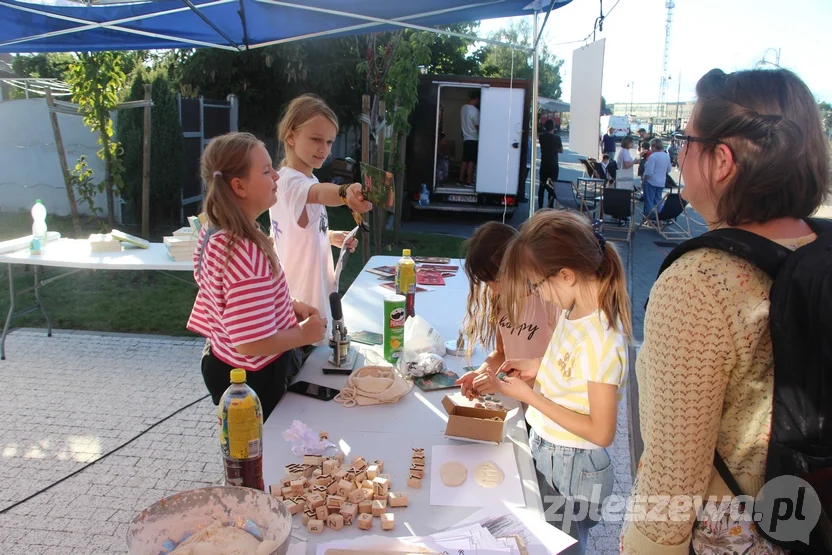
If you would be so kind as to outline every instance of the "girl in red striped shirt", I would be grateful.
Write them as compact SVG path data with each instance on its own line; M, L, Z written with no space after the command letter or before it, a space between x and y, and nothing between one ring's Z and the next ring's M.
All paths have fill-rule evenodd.
M314 308L291 298L283 270L270 239L260 228L255 219L276 203L277 177L264 144L249 133L230 133L213 139L205 149L201 163L201 174L207 188L204 205L207 221L202 230L194 256L195 276L199 289L187 328L208 338L201 365L203 377L215 406L230 383L229 374L234 367L247 370L247 383L259 395L265 420L285 393L287 376L299 368L300 361L296 348L322 340L326 330L326 322Z

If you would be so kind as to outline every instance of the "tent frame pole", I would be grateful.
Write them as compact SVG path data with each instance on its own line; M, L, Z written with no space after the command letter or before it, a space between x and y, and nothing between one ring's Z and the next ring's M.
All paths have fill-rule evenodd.
M536 176L537 161L538 110L539 56L539 42L536 40L534 44L533 59L533 69L532 100L531 145L532 151L530 157L530 186L528 198L529 206L529 219L533 216L535 210L536 196L536 189L537 175ZM539 6L536 6L534 16L534 36L538 37L538 28Z

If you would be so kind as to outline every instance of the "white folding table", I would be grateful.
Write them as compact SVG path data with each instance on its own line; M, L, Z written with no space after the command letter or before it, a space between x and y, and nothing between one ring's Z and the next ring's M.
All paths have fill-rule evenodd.
M10 298L10 306L0 341L0 360L5 360L5 340L15 317L40 309L47 322L47 335L51 337L52 326L50 317L40 296L40 288L59 279L83 270L131 270L135 271L154 270L163 272L174 278L193 284L193 281L184 280L170 272L193 272L193 261L178 262L171 260L163 243L151 243L148 249L133 247L125 247L121 252L92 252L88 240L61 239L47 243L40 255L32 255L28 249L24 249L0 255L0 263L5 263L8 267ZM13 270L15 265L29 265L34 267L34 286L21 291L15 291ZM15 311L15 297L33 290L36 301L34 305ZM40 279L40 267L58 267L70 270L44 280Z
M395 536L425 535L450 527L480 509L472 507L430 506L430 481L439 478L426 473L420 490L407 488L412 447L424 447L429 471L432 445L466 444L444 438L447 415L441 403L444 396L454 390L424 392L416 386L395 404L347 408L335 401L326 402L288 392L281 400L264 425L264 477L266 485L277 483L285 474L285 465L303 461L292 453L291 446L281 435L297 419L317 431L328 431L330 440L345 453L347 460L355 456L384 460L384 472L391 475L392 491L408 492L409 507L392 509L396 520ZM452 260L451 264L461 266L455 277L445 278L446 284L416 295L415 310L439 331L445 340L456 339L465 312L468 283L460 260ZM392 292L381 287L379 277L363 270L349 289L342 301L345 322L350 332L365 331L382 333L383 298ZM533 515L543 518L543 511L522 408L507 398L503 403L515 409L508 423L506 441L513 446L523 488L526 506ZM347 382L345 376L323 374L321 367L331 351L321 346L310 355L296 379L339 389ZM326 530L320 535L310 535L302 528L299 533L308 537L307 553L314 555L317 543L367 534L354 525L337 532ZM464 366L481 364L485 355L480 348L470 360L447 355L445 360L449 368L461 375ZM397 263L397 257L379 256L370 259L365 269ZM360 354L355 368L362 366L364 356ZM353 347L363 351L369 347L353 343ZM380 524L374 522L374 533L380 533Z

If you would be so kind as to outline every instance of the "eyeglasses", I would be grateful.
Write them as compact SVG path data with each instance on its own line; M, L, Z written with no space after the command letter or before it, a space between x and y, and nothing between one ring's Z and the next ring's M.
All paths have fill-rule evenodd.
M694 142L706 144L726 144L719 140L715 139L704 138L688 135L684 135L678 134L673 136L674 139L679 142L679 149L685 148L688 142L694 143Z
M544 283L549 279L557 274L559 270L558 271L552 272L545 277L541 279L537 282L533 283L527 280L527 291L529 295L533 294L538 295L540 286Z

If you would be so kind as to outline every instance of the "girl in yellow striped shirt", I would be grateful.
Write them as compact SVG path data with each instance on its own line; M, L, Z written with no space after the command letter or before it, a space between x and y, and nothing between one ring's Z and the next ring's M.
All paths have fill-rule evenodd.
M566 553L584 553L589 529L600 520L600 504L612 493L613 471L606 447L612 443L615 434L617 393L626 378L628 338L631 334L630 310L622 262L616 250L596 231L584 216L566 211L544 210L535 214L521 229L509 246L503 259L499 278L510 318L514 322L537 296L562 310L544 357L507 360L498 371L491 373L493 383L500 393L527 404L526 418L530 428L530 442L548 520L578 540ZM525 380L535 381L533 388Z

